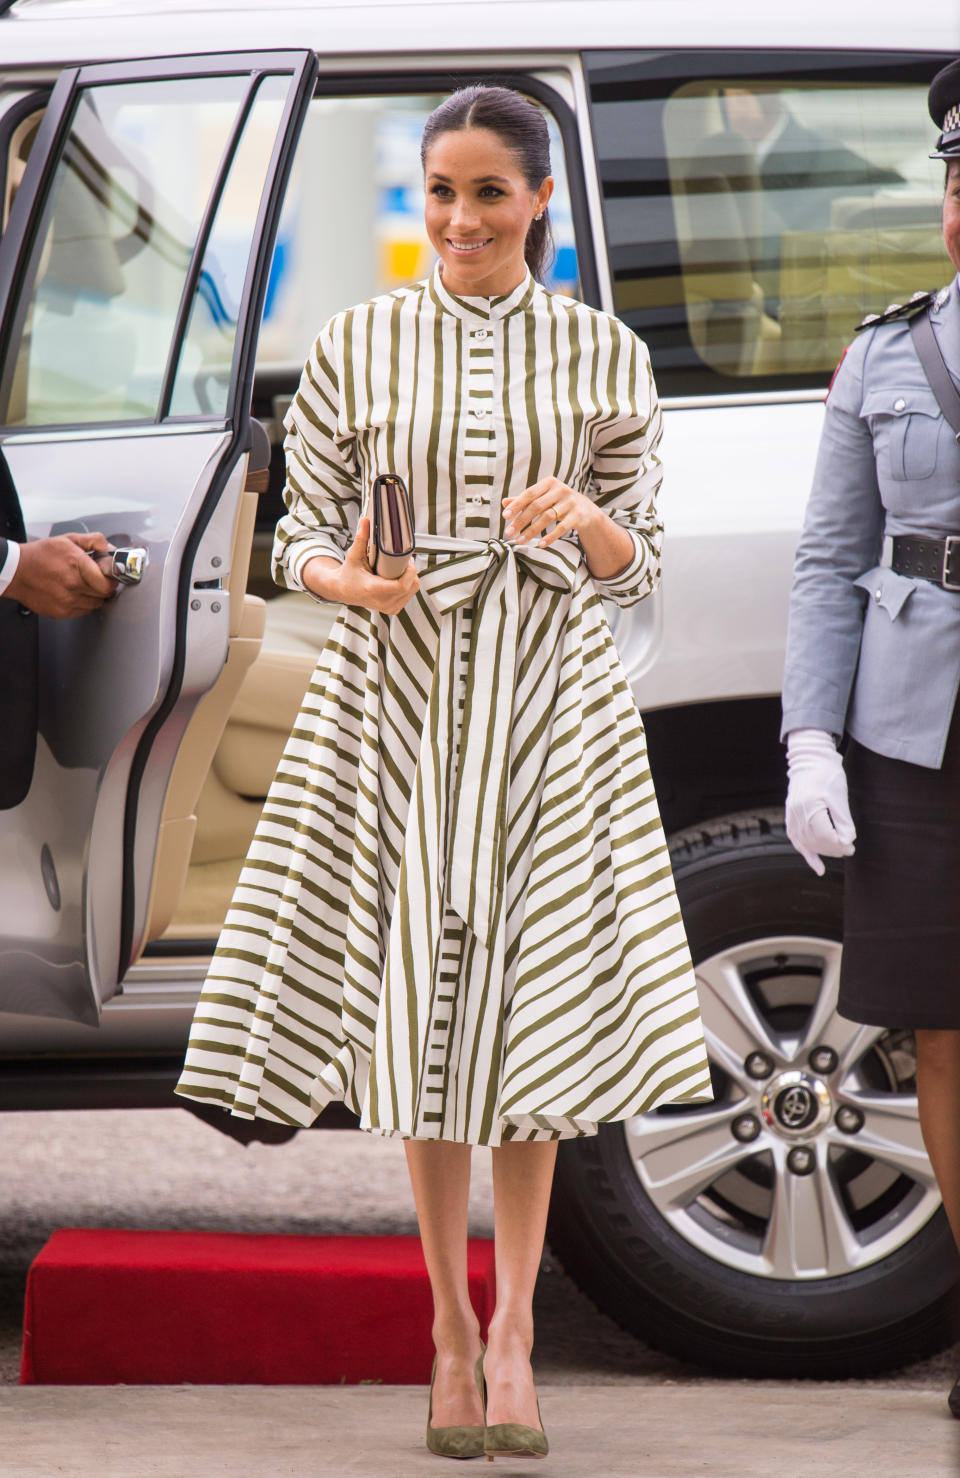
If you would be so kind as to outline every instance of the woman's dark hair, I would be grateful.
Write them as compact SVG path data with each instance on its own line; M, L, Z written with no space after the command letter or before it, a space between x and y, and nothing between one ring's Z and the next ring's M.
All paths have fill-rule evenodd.
M457 90L441 103L427 119L421 142L421 160L424 167L429 149L441 134L473 128L484 129L498 136L514 155L530 190L534 193L551 173L548 127L543 113L533 102L514 90L496 86L474 85ZM524 252L526 263L534 277L540 281L553 259L553 243L548 216L545 210L541 219L532 221L526 237Z

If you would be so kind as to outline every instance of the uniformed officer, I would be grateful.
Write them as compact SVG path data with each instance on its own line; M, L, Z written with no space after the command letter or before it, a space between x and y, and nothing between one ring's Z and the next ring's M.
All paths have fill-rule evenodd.
M869 1025L915 1029L919 1107L923 1136L954 1234L960 1245L960 717L960 392L960 275L948 287L867 321L842 361L828 397L813 487L795 563L783 695L783 728L788 754L787 832L815 872L824 872L822 856L845 857L844 945L839 1004L843 1016ZM960 274L960 59L935 76L927 101L940 133L935 156L947 161L942 233L951 262ZM960 1380L950 1395L950 1409L960 1418ZM836 744L845 733L849 741L843 759Z

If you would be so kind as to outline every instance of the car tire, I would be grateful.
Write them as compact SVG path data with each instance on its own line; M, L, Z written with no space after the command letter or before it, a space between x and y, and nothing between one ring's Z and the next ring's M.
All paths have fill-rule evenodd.
M670 841L675 877L701 993L717 1102L601 1125L598 1135L560 1142L547 1242L565 1270L601 1311L645 1341L675 1356L731 1375L834 1378L864 1376L926 1356L950 1343L960 1264L919 1138L911 1064L912 1034L856 1030L828 1011L825 1000L835 988L842 914L842 866L833 863L819 879L796 854L784 834L782 812L731 816L678 834ZM755 1082L737 1064L748 1038L723 1002L742 999L745 1020L753 1008L779 1049L772 1072ZM696 1156L728 1167L687 1205L681 1204L701 1167ZM800 1131L777 1116L804 1103L806 1091L820 1118ZM745 1114L760 1121L761 1130L747 1144L725 1134ZM855 1116L865 1109L862 1128L845 1135L837 1125L842 1106ZM831 1065L829 1040L840 1049L836 1071L814 1073ZM817 1167L798 1176L789 1169L812 1156ZM804 1043L805 1058L788 1060L794 1043ZM807 1028L824 1038L811 1048Z

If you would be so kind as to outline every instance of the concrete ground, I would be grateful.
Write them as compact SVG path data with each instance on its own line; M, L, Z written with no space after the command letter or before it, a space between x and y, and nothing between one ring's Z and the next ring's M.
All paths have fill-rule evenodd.
M425 1392L421 1387L265 1388L246 1387L104 1388L5 1388L0 1391L0 1474L5 1478L227 1478L419 1478L444 1471L424 1446ZM474 1468L503 1478L668 1478L865 1478L889 1474L901 1478L947 1478L960 1472L960 1424L949 1418L942 1395L847 1384L837 1387L714 1381L707 1385L648 1388L540 1385L541 1409L552 1452L533 1469L529 1461L498 1458L492 1470L481 1459Z
M182 1111L0 1114L0 1478L234 1478L338 1478L342 1475L411 1478L445 1471L423 1445L426 1387L17 1387L23 1288L28 1265L55 1227L70 1225L185 1228L302 1233L415 1233L416 1223L401 1144L354 1132L310 1131L286 1146L242 1148ZM960 1423L950 1420L944 1398L960 1366L960 1347L873 1380L835 1383L731 1380L656 1352L599 1313L546 1254L536 1291L534 1364L551 1454L541 1464L498 1459L497 1478L537 1474L547 1478L801 1478L945 1478L960 1474ZM471 1194L471 1231L492 1235L490 1152L478 1151Z

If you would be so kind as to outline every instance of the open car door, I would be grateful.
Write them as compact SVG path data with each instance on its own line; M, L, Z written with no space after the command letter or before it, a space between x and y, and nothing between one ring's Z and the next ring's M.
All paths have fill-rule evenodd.
M0 1010L95 1021L143 941L163 801L179 744L193 710L223 668L227 650L231 538L250 438L249 414L255 349L282 197L297 139L317 77L313 53L266 52L86 66L62 74L51 95L0 243L0 511L15 538L99 529L115 546L143 548L148 560L141 579L91 615L60 622L19 611L15 641L22 680L0 682L0 720L17 753L0 778Z

